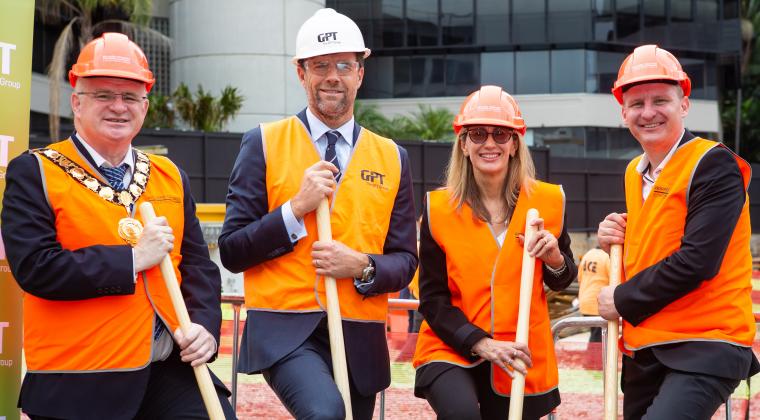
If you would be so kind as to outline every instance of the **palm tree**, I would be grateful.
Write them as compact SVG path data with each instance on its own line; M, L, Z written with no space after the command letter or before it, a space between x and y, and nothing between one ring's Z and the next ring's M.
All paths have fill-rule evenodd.
M760 43L757 42L758 35L757 30L760 26L760 0L742 0L741 5L741 23L742 45L743 49L742 56L741 75L755 75L760 74L760 64L757 59L760 55Z
M222 90L221 95L218 99L199 85L194 98L185 83L180 83L172 97L174 107L184 122L194 129L207 132L220 131L229 120L236 115L241 108L244 100L243 96L238 94L237 88L228 85Z
M412 117L408 131L418 139L446 141L454 141L454 133L452 127L452 123L454 119L454 115L446 108L433 108L428 105L424 105L420 104L417 112L412 113Z
M150 37L168 45L169 38L158 32L147 28L152 8L152 0L35 0L35 8L44 22L67 22L57 40L54 47L53 56L48 71L50 86L50 105L49 124L51 140L59 139L59 119L60 87L67 73L68 61L72 54L80 50L83 46L106 28L118 27L124 33L134 39L134 34L138 32L148 33ZM123 12L129 20L117 19L94 20L95 12L103 10L115 10Z

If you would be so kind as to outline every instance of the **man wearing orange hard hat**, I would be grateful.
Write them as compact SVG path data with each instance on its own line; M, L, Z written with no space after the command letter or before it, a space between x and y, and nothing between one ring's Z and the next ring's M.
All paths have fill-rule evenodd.
M406 151L389 139L377 135L357 124L353 115L354 102L364 75L364 59L370 55L358 26L351 19L329 8L317 10L299 29L296 39L295 71L306 94L307 107L294 116L262 125L247 132L231 175L225 220L219 239L221 261L232 272L244 272L246 306L248 310L238 370L246 374L261 373L294 418L343 419L352 414L354 419L371 419L377 393L390 386L390 363L385 333L388 293L404 289L411 279L417 265L415 216L409 160ZM333 377L326 314L325 276L336 278L342 319L352 412L348 414ZM330 198L331 241L318 240L315 209L323 199Z
M751 232L747 188L751 176L749 164L720 143L697 137L684 128L684 120L689 110L690 79L674 55L655 45L637 47L623 62L612 91L622 108L622 119L645 152L628 165L625 176L626 213L611 213L599 225L598 240L603 249L608 250L612 244L624 244L624 280L620 286L603 288L598 298L600 315L610 321L622 316L624 418L629 419L709 419L729 397L740 381L760 372L760 367L751 347L756 332L751 299L752 258L750 252Z
M68 76L74 91L71 96L75 132L67 139L24 154L10 162L1 219L8 261L16 281L24 291L24 346L27 368L18 405L33 419L134 419L202 418L207 413L191 368L214 358L218 348L221 318L219 270L210 259L196 215L187 175L168 159L136 150L130 145L141 129L148 107L147 95L155 81L142 50L122 34L107 33L85 45ZM167 254L171 258L192 323L187 335L182 333L158 265ZM151 201L159 217L142 226L137 205ZM228 418L235 418L224 385L214 376L217 393Z

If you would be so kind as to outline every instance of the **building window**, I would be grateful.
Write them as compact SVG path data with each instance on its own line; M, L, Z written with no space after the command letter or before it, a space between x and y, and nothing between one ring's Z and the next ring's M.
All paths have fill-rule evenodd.
M476 4L476 25L477 43L480 45L506 45L511 42L510 33L510 25L509 4L509 0L479 0Z
M437 0L406 0L407 43L408 46L433 46L438 45L438 32L439 27L438 14L438 4Z
M412 56L410 60L411 80L411 89L410 93L412 97L421 97L444 96L444 79L445 71L444 67L445 63L443 56L433 55L435 56L421 56Z
M546 26L545 5L544 1L528 0L513 0L512 39L515 44L525 44L546 43Z
M547 17L549 21L548 26L550 42L585 42L591 38L591 3L587 0L549 0Z
M440 15L443 45L472 45L474 40L474 21L473 0L441 0L441 11Z
M378 47L392 48L393 47L402 47L404 44L404 19L403 0L382 0L380 3L380 14L382 15L375 19L374 32L373 39Z
M586 74L585 65L586 59L584 50L553 50L551 53L551 93L576 93L585 91L585 82Z
M501 87L510 93L514 93L515 89L514 74L515 76L514 63L514 52L501 52L497 53L485 53L481 54L480 73L480 85L496 85Z
M617 12L616 17L617 39L618 41L622 41L638 43L640 30L639 11L639 0L616 0L616 6Z
M516 53L516 94L527 94L546 93L550 91L549 62L549 51L521 51Z
M379 57L373 57L365 62L366 71L365 71L361 89L359 89L358 94L359 98L394 98L394 57L381 56Z
M671 20L674 22L691 22L693 18L692 0L671 0Z
M445 96L465 96L472 92L479 83L479 68L478 70L479 56L476 54L459 54L446 56L446 77Z
M717 0L696 0L696 20L702 22L713 22L718 20L718 16L719 6Z

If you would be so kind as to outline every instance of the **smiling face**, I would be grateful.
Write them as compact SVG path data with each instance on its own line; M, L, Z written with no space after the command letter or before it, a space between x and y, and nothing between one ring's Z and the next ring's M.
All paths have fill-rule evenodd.
M148 109L148 101L141 99L146 96L145 83L126 79L105 77L83 78L78 79L75 91L71 97L71 104L74 115L75 128L98 152L124 148L128 146L141 128ZM103 100L107 93L126 94L141 100L125 102L122 96L118 95L111 101ZM80 94L87 91L89 94Z
M683 120L688 113L690 104L688 97L685 97L678 86L665 83L646 83L639 85L633 86L623 94L622 116L631 133L648 153L653 152L668 152L679 138L684 129Z
M356 53L347 52L317 56L306 59L303 66L296 66L299 79L306 92L309 109L328 126L332 128L337 128L349 120L353 114L353 108L355 99L363 78L364 68L356 63L357 59ZM345 68L345 63L353 63L349 72L339 74L339 64ZM317 74L321 71L315 71L319 66L326 70L326 74Z
M481 144L477 144L473 142L468 134L463 139L459 140L461 149L466 158L470 160L476 180L486 178L492 178L496 180L501 180L505 179L509 164L509 159L515 155L517 144L517 136L513 134L507 142L503 144L496 143L492 134L489 134L485 142ZM490 133L499 128L503 129L503 127L489 126L469 126L464 128L469 131L477 128L481 128Z

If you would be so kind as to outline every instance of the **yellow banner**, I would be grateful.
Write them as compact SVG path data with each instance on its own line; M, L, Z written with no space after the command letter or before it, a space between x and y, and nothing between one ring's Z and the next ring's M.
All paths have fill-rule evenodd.
M34 24L34 0L3 0L0 6L0 105L0 195L0 212L2 208L2 196L5 189L5 176L9 160L28 149L33 28ZM0 420L19 420L20 414L17 404L21 379L22 357L22 313L21 292L11 274L6 258L6 253L0 236Z

